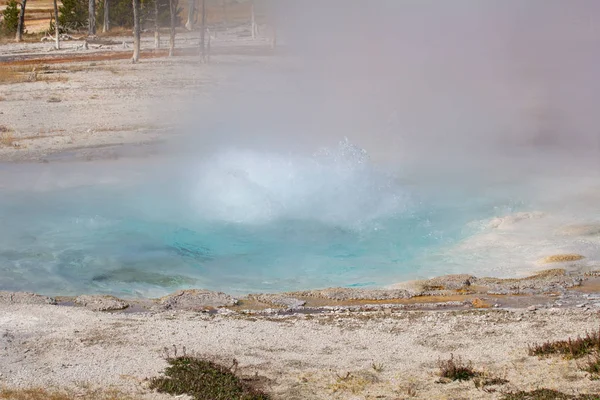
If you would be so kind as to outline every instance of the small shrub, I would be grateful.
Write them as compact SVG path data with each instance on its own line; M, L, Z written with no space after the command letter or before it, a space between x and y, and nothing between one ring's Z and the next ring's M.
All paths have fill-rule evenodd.
M600 330L595 332L586 334L586 336L575 339L568 338L567 340L563 340L551 342L549 341L539 345L529 346L529 355L534 356L544 356L554 354L560 354L568 358L576 359L600 351Z
M374 362L373 362L371 366L374 371L378 373L379 373L383 372L384 368L384 365L380 363L378 364Z
M600 377L600 355L596 354L594 354L594 355L590 357L586 364L582 369L590 374L593 379L599 379Z
M494 378L488 378L483 380L482 383L483 386L496 385L501 385L509 383L509 381L505 379L496 377L492 377Z
M560 392L554 390L546 389L538 389L533 391L520 391L518 392L505 394L502 400L600 400L600 395L595 394L593 395L570 395Z
M464 363L460 357L455 359L453 355L451 355L450 359L445 361L440 360L438 364L440 371L440 376L443 378L449 379L453 381L464 381L469 380L479 375L479 372L475 371L472 366L471 362Z
M14 35L17 31L18 27L18 22L20 10L18 4L16 0L9 0L7 3L6 8L1 12L0 31L2 35L10 36Z
M167 359L169 366L165 370L163 377L153 378L150 383L150 388L159 392L174 395L181 395L186 394L197 400L269 400L269 396L236 376L232 369L208 360L186 355Z

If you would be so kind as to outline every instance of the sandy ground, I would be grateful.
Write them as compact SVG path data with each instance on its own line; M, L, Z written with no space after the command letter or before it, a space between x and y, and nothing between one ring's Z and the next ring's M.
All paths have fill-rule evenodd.
M518 310L420 311L353 313L333 313L271 317L259 317L243 315L213 315L185 312L170 312L139 314L107 314L69 307L46 305L0 305L0 384L9 387L50 386L66 387L100 386L116 388L143 398L161 398L145 389L146 378L156 376L165 367L164 348L174 347L229 362L234 358L239 361L242 374L268 377L266 389L280 399L399 399L410 398L433 399L499 399L503 392L544 387L574 393L598 391L598 384L577 368L577 362L555 357L544 359L528 356L528 345L538 342L575 336L598 328L598 313L579 309L531 311ZM451 354L473 362L475 368L491 376L509 380L507 384L478 390L472 382L439 383L437 361L449 358Z

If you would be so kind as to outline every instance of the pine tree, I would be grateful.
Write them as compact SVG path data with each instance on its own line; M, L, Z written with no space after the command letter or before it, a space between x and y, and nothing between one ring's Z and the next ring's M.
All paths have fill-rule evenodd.
M9 0L7 4L5 9L1 12L2 18L0 25L0 31L3 35L12 36L16 33L18 26L19 13L18 2L15 0Z
M59 24L62 29L68 31L77 31L87 26L88 22L88 2L85 0L62 0L62 4L59 8Z

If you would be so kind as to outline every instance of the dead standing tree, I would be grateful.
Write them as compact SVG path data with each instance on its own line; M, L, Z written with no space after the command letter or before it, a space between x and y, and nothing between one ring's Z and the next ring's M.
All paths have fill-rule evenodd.
M222 10L222 15L223 23L225 27L227 26L229 21L228 8L228 1L226 0L221 0Z
M197 16L196 15L196 10L195 8L196 0L189 0L188 5L188 15L187 22L185 26L188 31L193 31Z
M160 47L160 40L159 19L159 0L154 0L154 33L155 45L155 49L159 49Z
M91 36L95 36L96 34L96 7L95 0L89 0L88 7L88 35Z
M253 0L251 6L251 23L252 39L255 40L258 33L258 25L256 24L255 11L255 4L254 0Z
M102 32L105 33L109 31L110 29L109 10L110 0L104 0L103 19L103 27Z
M278 23L277 16L277 10L276 8L271 10L271 14L270 17L272 34L271 39L271 49L275 49L277 45L277 27Z
M59 33L60 29L59 28L58 11L57 0L53 0L54 14L55 26L54 24L55 32L55 45L57 50L61 49L60 48L60 44Z
M170 40L169 57L174 56L175 44L175 38L176 32L175 28L176 22L176 17L178 5L178 0L169 0L170 8Z
M21 5L19 17L17 26L17 30L15 40L19 43L22 39L22 35L24 28L24 21L26 5L26 0L21 0Z
M140 0L132 0L133 8L134 27L133 31L134 37L134 50L132 60L133 64L134 63L138 62L140 55Z
M207 53L207 48L205 42L206 30L207 32L206 23L206 0L201 0L201 10L202 14L201 21L200 44L200 53L202 62L208 62Z

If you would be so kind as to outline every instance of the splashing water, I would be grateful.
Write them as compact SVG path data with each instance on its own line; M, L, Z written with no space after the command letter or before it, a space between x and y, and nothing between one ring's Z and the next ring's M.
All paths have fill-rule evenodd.
M161 166L110 164L77 164L20 166L18 171L29 170L18 177L14 166L4 166L5 175L0 175L0 290L28 290L51 294L110 293L125 296L158 296L180 288L199 287L237 293L296 290L332 286L376 286L402 280L454 272L472 272L482 268L481 259L449 258L465 239L482 232L481 226L472 222L513 213L524 204L507 190L469 192L449 185L431 187L401 179L399 175L382 171L371 163L366 152L345 140L334 149L323 149L308 157L241 150L219 152L190 167L170 169Z
M394 217L406 211L409 199L403 189L395 183L392 176L375 172L370 165L367 153L351 144L346 138L336 149L322 149L310 158L292 157L275 154L259 154L248 151L229 151L212 157L200 167L199 183L196 188L195 205L200 215L213 219L227 222L261 224L278 220L313 221L326 225L354 229L376 224L377 219Z

